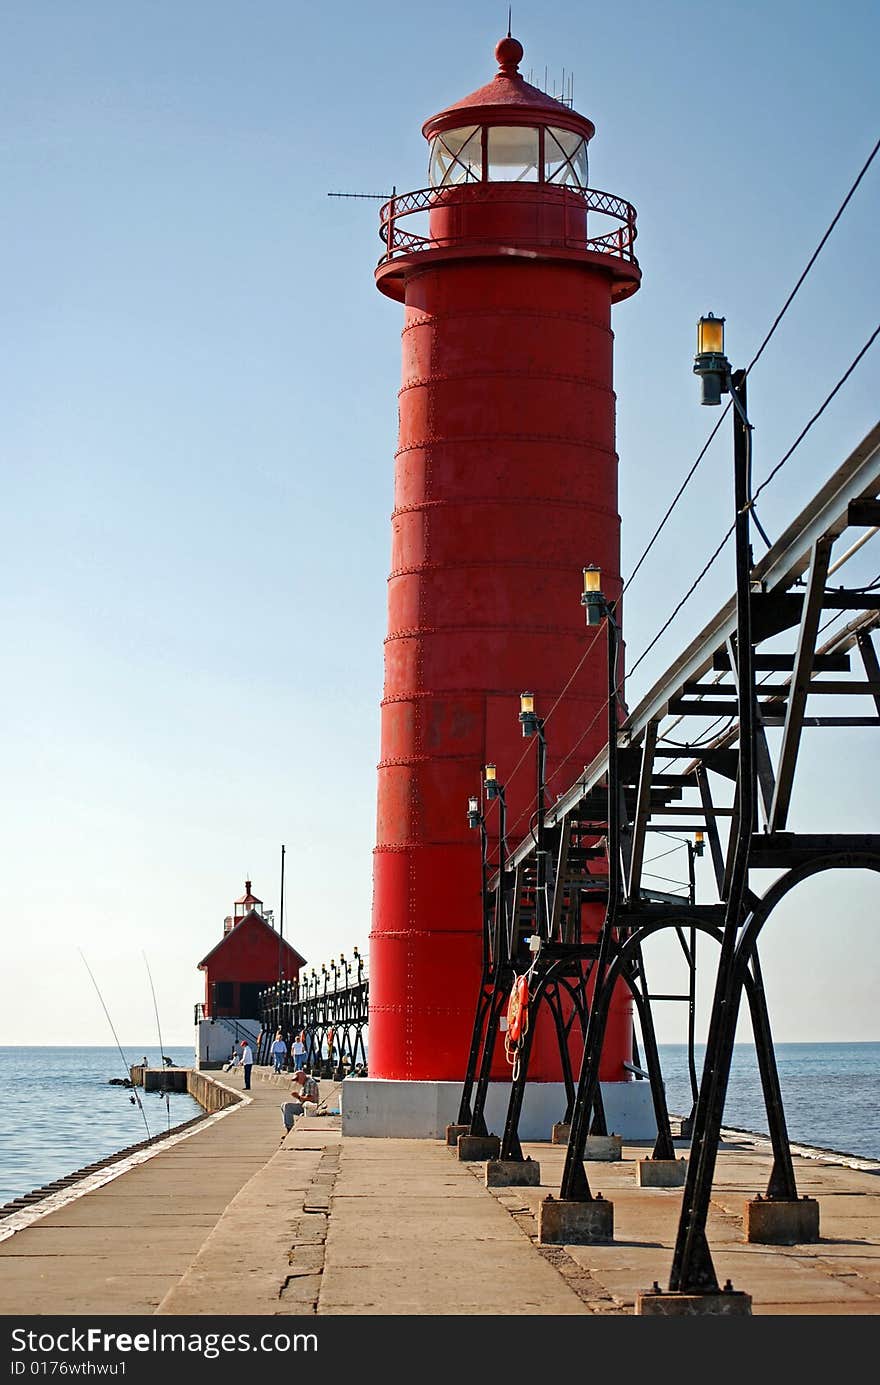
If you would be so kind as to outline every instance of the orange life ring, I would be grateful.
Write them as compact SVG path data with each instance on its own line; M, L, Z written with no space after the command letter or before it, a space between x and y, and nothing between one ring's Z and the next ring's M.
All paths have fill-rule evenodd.
M507 1030L507 1039L509 1043L517 1042L526 1032L528 1015L527 1011L529 996L527 975L515 977L509 1000L507 1016L508 1025Z

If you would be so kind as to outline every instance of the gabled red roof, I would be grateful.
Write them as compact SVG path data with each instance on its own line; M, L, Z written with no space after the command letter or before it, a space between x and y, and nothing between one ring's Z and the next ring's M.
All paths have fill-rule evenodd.
M277 932L269 926L258 912L252 910L239 921L209 952L199 963L197 969L204 969L209 961L245 926L251 929L255 927L265 931L276 943L280 941L283 955L293 959L301 967L305 965L307 960L285 940L279 940Z

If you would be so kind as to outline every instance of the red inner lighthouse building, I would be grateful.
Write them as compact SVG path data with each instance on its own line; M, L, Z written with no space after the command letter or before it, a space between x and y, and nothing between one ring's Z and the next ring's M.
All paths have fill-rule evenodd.
M490 761L506 787L511 846L528 832L535 798L534 751L520 734L520 693L531 689L539 716L548 713L546 774L550 802L604 744L605 664L601 650L571 679L589 640L580 599L584 566L600 566L606 597L617 601L621 590L611 306L637 292L641 275L633 252L635 212L627 202L587 186L592 121L526 82L518 70L523 47L509 35L495 47L500 70L486 86L426 121L430 187L393 198L382 210L385 251L375 274L379 290L404 306L398 448L396 456L371 938L370 1074L380 1078L461 1081L470 1041L481 960L480 857L464 811ZM620 998L606 1040L602 1080L627 1081L624 1063L631 1058L630 1002ZM535 1036L529 1076L543 1082L559 1079L557 1045L548 1025Z
M256 1037L260 1030L260 992L279 981L297 981L306 959L275 931L273 914L253 892L251 880L246 880L244 894L233 904L233 913L224 919L222 937L200 961L197 968L204 973L204 1000L196 1006L196 1053L200 1067L218 1067L229 1058L231 1044L243 1036Z

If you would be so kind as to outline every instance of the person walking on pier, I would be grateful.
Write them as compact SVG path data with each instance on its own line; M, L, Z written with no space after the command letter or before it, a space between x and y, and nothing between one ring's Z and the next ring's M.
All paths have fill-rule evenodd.
M302 1070L305 1066L306 1054L305 1035L305 1031L301 1030L293 1040L292 1049L295 1070Z
M241 1061L243 1070L244 1089L249 1090L251 1086L251 1072L254 1059L253 1052L249 1040L243 1039L240 1041L242 1049Z
M275 1073L279 1075L282 1071L287 1054L287 1045L282 1035L281 1029L278 1029L271 1049Z

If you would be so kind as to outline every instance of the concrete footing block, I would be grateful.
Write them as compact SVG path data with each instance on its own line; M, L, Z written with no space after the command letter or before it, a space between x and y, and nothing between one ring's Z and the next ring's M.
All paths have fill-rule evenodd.
M538 1244L588 1244L613 1241L613 1203L602 1198L600 1193L592 1201L576 1201L562 1200L549 1196L541 1201L538 1212Z
M595 1161L619 1161L622 1157L622 1137L615 1134L605 1136L593 1135L587 1137L584 1155L584 1160Z
M817 1200L808 1197L792 1200L767 1199L760 1196L745 1203L744 1228L746 1242L766 1244L791 1244L814 1243L819 1241L819 1205Z
M446 1126L445 1139L447 1145L451 1147L457 1146L460 1136L470 1133L470 1126L462 1124L450 1124Z
M540 1186L540 1165L538 1161L527 1158L522 1160L509 1160L491 1159L486 1163L486 1187L519 1186Z
M752 1316L752 1299L749 1294L733 1290L729 1281L722 1291L701 1293L663 1292L655 1281L653 1289L636 1295L634 1315L671 1316Z
M551 1144L556 1145L568 1145L571 1127L570 1123L564 1122L557 1122L552 1126L551 1133Z
M475 1136L467 1134L459 1137L457 1147L459 1161L476 1161L497 1159L500 1153L500 1137L494 1135L486 1136Z
M669 1160L645 1158L637 1161L636 1172L637 1187L657 1187L668 1188L685 1186L687 1171L687 1161L683 1158Z

